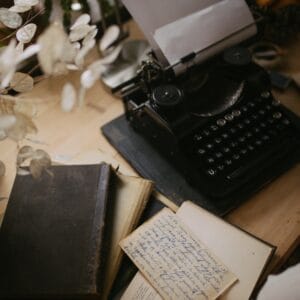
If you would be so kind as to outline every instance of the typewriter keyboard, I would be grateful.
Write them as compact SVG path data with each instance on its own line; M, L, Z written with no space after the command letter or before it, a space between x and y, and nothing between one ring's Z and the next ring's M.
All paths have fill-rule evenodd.
M269 92L263 92L260 97L247 102L241 103L205 124L206 125L189 136L188 140L192 141L188 147L186 143L184 147L194 159L196 161L197 167L209 177L214 178L222 176L229 180L233 180L246 174L254 168L259 169L261 164L267 159L283 151L287 151L293 132L292 126L290 121L281 108L280 103L275 100Z

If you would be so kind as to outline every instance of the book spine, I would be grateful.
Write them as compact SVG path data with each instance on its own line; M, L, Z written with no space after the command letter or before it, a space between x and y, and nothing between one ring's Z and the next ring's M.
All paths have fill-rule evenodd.
M90 281L93 288L93 293L98 294L99 292L99 283L101 280L99 272L100 272L103 261L102 255L103 247L103 238L105 223L105 218L107 207L108 192L109 190L110 166L106 164L101 164L99 172L98 187L96 198L96 202L91 237L89 242L91 243L90 253L88 263L88 269L89 283Z

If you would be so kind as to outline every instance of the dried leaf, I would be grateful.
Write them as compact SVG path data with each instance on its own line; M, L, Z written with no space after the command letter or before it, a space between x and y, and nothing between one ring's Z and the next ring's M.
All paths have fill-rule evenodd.
M40 1L38 0L14 0L15 5L24 6L24 5L29 6L34 6L38 4L39 4Z
M16 34L16 37L19 42L25 43L29 43L32 39L36 32L37 28L36 24L32 23L29 23L18 30Z
M8 137L16 141L20 141L21 140L28 134L37 132L37 129L31 118L28 117L22 114L19 113L14 116L16 116L16 120L15 125L5 131Z
M31 8L31 6L25 5L15 5L11 7L10 6L9 11L10 11L18 13L23 13L29 11Z
M4 140L4 138L5 140L7 136L4 130L0 130L0 141Z
M92 87L96 81L99 77L92 72L92 71L88 69L89 70L84 71L81 75L81 81L80 81L82 86L87 89Z
M69 38L71 42L75 42L81 40L86 37L86 36L92 29L92 27L88 25L84 24L83 24L76 26L71 32L70 31Z
M109 27L108 28L105 32L100 42L99 47L100 51L103 53L115 42L116 42L120 35L120 29L117 25L113 25Z
M73 109L76 102L77 95L74 87L71 83L66 83L63 88L62 92L61 101L61 107L64 112L69 112Z
M34 155L34 149L30 146L23 146L19 151L17 155L17 165L19 168L21 164L26 160L33 157Z
M13 115L0 115L0 130L6 130L10 128L15 125L16 121L16 117Z
M70 29L72 30L76 28L76 27L84 24L85 25L89 23L91 19L90 16L91 15L85 14L81 14L83 15L79 16L71 27Z
M15 98L13 96L5 95L1 95L0 102L0 113L3 114L14 114L14 112Z
M34 155L34 159L31 160L29 167L29 169L33 177L37 179L41 176L42 172L51 166L51 159L47 152L43 151L45 150L37 149L39 150L36 150Z
M10 11L6 8L0 8L0 22L1 22L7 27L13 29L15 29L21 26L23 21L21 16L17 13L12 11Z
M18 72L16 72L13 77L10 83L10 87L14 90L21 93L26 92L32 90L34 83L34 82L33 78L29 75L24 73Z
M5 174L6 169L4 164L0 159L0 177L4 176Z
M14 109L15 113L20 113L30 118L34 117L36 115L37 111L36 105L35 104L22 101L17 101L14 106Z

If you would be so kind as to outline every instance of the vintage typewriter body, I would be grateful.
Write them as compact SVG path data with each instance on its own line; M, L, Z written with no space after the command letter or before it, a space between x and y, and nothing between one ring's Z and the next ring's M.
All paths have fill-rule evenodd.
M195 51L186 55L176 63L176 67L180 67L185 71L179 72L174 67L158 67L155 61L144 63L140 76L122 91L128 120L134 129L154 145L157 150L183 174L187 181L211 198L224 198L239 194L246 195L254 192L288 169L299 160L300 135L297 117L285 108L272 96L267 73L260 67L251 62L251 56L245 48L237 47L229 48L225 47L217 56L212 50L213 58L198 59ZM249 23L245 28L249 29Z

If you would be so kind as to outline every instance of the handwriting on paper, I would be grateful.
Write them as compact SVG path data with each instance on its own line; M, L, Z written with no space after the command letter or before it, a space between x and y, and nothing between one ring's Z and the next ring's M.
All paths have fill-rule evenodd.
M189 232L172 211L165 208L153 218L140 227L120 243L122 248L133 261L148 280L164 299L215 299L238 279L231 273L226 266Z

